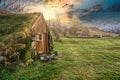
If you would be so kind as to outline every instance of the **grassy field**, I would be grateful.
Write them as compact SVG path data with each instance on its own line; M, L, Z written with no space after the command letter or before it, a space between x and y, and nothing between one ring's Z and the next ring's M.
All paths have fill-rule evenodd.
M62 38L60 42L55 42L55 50L62 54L62 57L57 60L54 60L46 63L40 62L37 61L24 68L18 66L14 67L12 67L8 70L5 68L0 68L0 80L120 80L120 38L95 38L87 39L69 38Z

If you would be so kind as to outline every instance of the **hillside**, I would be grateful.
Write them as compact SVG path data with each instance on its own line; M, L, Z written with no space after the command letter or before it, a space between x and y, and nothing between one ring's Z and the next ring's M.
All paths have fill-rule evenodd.
M112 37L119 36L117 34L105 32L105 31L95 28L90 28L89 26L88 31L89 29L89 35L92 37L96 37L94 36L98 37L96 36L101 37L99 36L104 37Z
M62 54L62 57L57 60L50 61L46 63L36 61L28 66L26 67L15 67L15 66L9 70L5 68L0 68L0 79L3 80L119 80L120 78L120 38L94 38L90 39L72 38L63 38L62 37L61 42L56 42L55 45L55 50Z
M75 27L73 27L66 29L65 34L66 37L114 37L119 36L117 34L106 32L97 28L93 27L89 27L79 26L81 27L77 26Z

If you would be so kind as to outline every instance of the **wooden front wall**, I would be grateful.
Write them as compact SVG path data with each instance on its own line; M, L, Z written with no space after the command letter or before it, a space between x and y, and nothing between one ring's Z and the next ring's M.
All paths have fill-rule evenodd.
M36 52L40 54L43 53L47 54L49 52L48 45L48 36L49 30L46 23L44 18L42 14L41 14L36 21L32 28L34 32L35 38L36 48ZM39 39L38 41L38 37L39 35Z

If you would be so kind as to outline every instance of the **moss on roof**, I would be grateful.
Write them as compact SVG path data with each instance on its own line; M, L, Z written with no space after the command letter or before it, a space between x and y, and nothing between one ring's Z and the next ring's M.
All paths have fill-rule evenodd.
M0 35L4 35L9 34L20 31L21 30L26 27L29 27L30 26L32 22L38 14L39 13L34 13L32 14L19 14L5 15L0 15Z

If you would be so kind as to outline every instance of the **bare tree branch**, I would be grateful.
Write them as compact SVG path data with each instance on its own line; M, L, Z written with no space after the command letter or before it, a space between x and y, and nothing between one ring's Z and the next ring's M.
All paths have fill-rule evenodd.
M18 0L13 0L9 1L7 5L5 6L5 10L6 9L16 3Z

